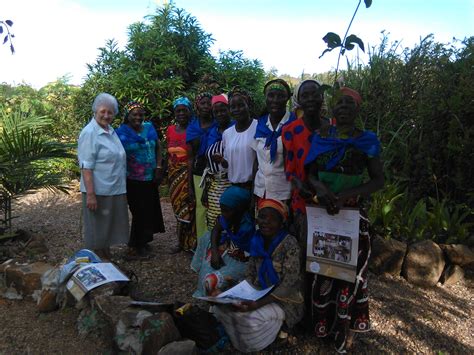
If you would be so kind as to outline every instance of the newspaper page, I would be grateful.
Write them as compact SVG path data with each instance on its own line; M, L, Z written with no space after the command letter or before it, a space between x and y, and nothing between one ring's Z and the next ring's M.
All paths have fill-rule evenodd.
M66 286L67 288L76 299L79 300L89 291L99 286L112 282L125 281L129 281L129 279L117 268L111 263L90 263L83 266L74 273Z
M355 283L358 254L359 236L359 209L341 209L337 215L329 215L325 208L308 206L306 209L307 213L307 242L306 271Z
M256 301L262 298L266 295L272 290L274 286L262 290L258 290L253 287L244 279L242 282L215 297L196 297L196 298L207 301L215 303L225 304L229 304L236 303L242 301Z

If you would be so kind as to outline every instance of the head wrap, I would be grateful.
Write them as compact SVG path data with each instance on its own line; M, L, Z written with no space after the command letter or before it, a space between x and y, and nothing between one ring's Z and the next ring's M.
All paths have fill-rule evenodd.
M213 96L211 100L211 105L213 106L218 103L225 103L223 104L228 105L228 99L226 94L221 94L219 95Z
M299 92L302 86L306 83L310 82L314 82L317 86L319 88L321 87L321 83L318 81L314 79L306 79L308 80L304 80L297 84L297 85L295 88L292 98L292 105L293 109L296 109L300 107L299 100Z
M195 101L194 102L196 110L198 110L198 105L203 98L209 98L211 101L213 95L211 93L207 92L201 92L195 97Z
M247 103L248 106L250 107L252 103L252 101L251 97L247 91L243 89L238 86L236 86L232 88L232 89L228 94L228 99L229 103L231 101L233 97L238 96L242 96Z
M219 216L219 222L222 228L226 232L221 234L220 245L228 241L232 241L235 246L244 251L249 252L250 250L250 243L252 238L255 233L255 224L253 219L247 210L243 215L240 222L238 231L234 233L230 225L222 215Z
M190 101L187 97L180 97L176 99L175 99L173 103L173 109L176 109L177 106L182 105L186 106L190 111L191 113L192 111L192 105Z
M235 186L230 186L223 192L220 198L220 203L230 208L236 208L240 206L244 206L250 203L251 195L250 191L241 187Z
M260 210L264 208L271 208L277 211L282 217L283 221L287 221L289 213L287 205L282 202L278 200L270 199L260 199L258 203L258 210Z
M266 83L263 90L265 96L268 92L269 91L273 89L279 90L286 91L288 98L292 96L291 90L288 84L285 80L281 79L277 78L279 79L274 79Z
M124 108L124 117L125 121L128 117L128 116L132 110L137 108L144 109L143 105L140 103L135 101L131 101L127 103Z
M340 94L343 96L349 96L353 98L359 107L361 107L360 106L362 102L362 98L360 94L355 90L347 87L341 87L339 90Z

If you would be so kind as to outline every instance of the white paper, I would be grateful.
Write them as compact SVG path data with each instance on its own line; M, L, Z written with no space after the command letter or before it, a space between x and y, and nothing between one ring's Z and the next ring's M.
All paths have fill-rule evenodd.
M92 263L83 266L75 272L67 284L67 288L76 299L80 300L86 293L95 288L110 282L129 281L129 279L117 268L111 263Z
M215 297L196 297L199 299L222 304L233 303L246 300L247 301L256 301L262 298L266 295L272 290L274 286L262 290L258 290L253 287L244 279L242 282Z

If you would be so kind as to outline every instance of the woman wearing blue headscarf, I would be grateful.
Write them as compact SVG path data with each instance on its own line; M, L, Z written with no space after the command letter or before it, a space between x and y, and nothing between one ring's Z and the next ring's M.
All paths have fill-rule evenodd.
M251 198L250 190L235 186L229 186L220 197L221 214L218 218L212 232L205 233L198 241L198 246L192 261L191 268L198 273L198 287L193 296L215 295L244 278L250 249L250 241L255 231L254 222L248 211Z
M176 125L172 125L168 127L166 136L167 144L168 174L168 178L170 189L170 198L172 206L177 222L177 228L178 246L171 251L174 253L184 250L191 250L195 247L196 241L196 237L194 219L194 212L189 194L188 164L188 158L186 142L186 129L192 114L192 106L190 100L185 97L180 97L174 101L173 106Z
M302 319L304 311L304 302L302 291L300 260L300 250L297 240L289 234L285 227L288 216L288 207L279 200L261 199L258 205L258 221L259 229L252 238L250 245L250 259L247 267L246 280L257 289L263 289L273 286L271 293L256 301L247 301L236 304L231 308L224 306L215 306L213 310L218 320L222 323L234 346L241 352L251 352L263 350L275 340L284 322L290 329Z

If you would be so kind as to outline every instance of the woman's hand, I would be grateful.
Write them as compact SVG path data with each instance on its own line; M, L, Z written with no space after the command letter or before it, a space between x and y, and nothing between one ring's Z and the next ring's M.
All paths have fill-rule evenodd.
M213 154L211 157L212 161L216 163L221 164L223 168L228 168L228 163L221 154Z
M216 270L218 270L223 266L225 266L225 264L223 260L217 250L211 250L211 267Z
M86 206L89 210L94 211L98 210L97 209L98 204L97 203L97 199L95 193L87 193L86 196Z
M236 311L241 312L249 312L255 310L259 308L259 305L257 301L241 301L241 302L233 304L234 307Z

